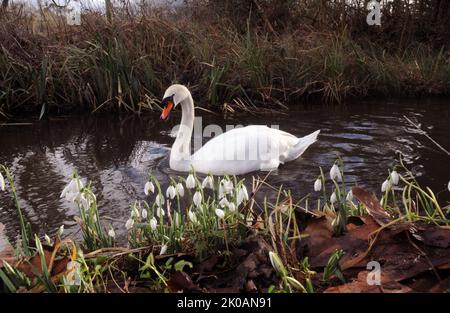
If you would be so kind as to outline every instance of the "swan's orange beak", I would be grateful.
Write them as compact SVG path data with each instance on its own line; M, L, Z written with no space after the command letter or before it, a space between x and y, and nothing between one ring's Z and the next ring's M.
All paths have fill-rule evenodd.
M163 120L167 120L170 114L170 113L174 106L173 101L169 100L168 99L166 106L164 108L160 117Z

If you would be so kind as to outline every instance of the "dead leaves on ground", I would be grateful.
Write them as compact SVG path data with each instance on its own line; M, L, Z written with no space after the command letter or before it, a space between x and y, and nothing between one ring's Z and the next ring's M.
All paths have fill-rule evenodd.
M428 290L443 290L448 278L440 277L450 273L441 270L450 269L450 229L420 222L413 223L402 220L394 220L383 210L375 196L358 187L353 187L353 194L359 201L365 205L369 214L364 216L350 218L347 227L347 233L338 237L333 237L332 232L331 221L326 215L310 220L303 233L309 236L300 242L298 251L299 259L308 255L313 268L323 268L327 263L329 256L338 249L342 249L345 253L340 262L341 267L347 275L347 283L343 285L331 286L323 291L328 292L404 292L423 291L412 283L417 276L427 274L434 287ZM371 261L378 261L381 266L381 286L370 286L367 282L367 263Z

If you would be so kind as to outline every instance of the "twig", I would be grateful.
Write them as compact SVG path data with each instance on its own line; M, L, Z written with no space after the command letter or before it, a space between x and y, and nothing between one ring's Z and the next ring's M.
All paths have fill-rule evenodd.
M409 118L404 115L403 117L413 126L420 131L421 131L421 133L431 141L440 149L446 154L449 156L450 156L450 152L443 147L432 138L423 130L420 127L420 126L411 121Z

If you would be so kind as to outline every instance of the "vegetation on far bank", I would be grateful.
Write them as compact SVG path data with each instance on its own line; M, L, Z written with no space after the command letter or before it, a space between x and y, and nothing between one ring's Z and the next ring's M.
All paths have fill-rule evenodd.
M101 111L106 110L139 112L156 108L164 89L173 82L189 85L198 104L205 107L226 110L228 106L281 108L288 104L303 101L340 102L349 98L375 96L450 95L449 15L450 7L446 1L433 2L425 1L392 1L383 6L382 26L368 26L366 22L367 11L364 5L338 1L211 1L188 1L186 6L174 9L142 7L138 10L126 7L116 7L113 16L108 19L97 12L83 12L80 26L68 26L64 18L44 9L35 14L25 13L22 7L11 6L0 12L0 115L29 112L45 114L77 110Z
M185 177L173 177L167 186L161 186L156 178L150 175L144 187L146 198L134 201L130 206L129 218L123 224L128 240L126 245L116 241L116 232L121 231L108 224L106 216L100 215L94 190L75 173L71 176L68 184L61 193L61 197L75 206L79 213L75 219L82 233L81 243L65 237L63 226L53 235L35 234L22 213L14 185L13 173L0 164L0 192L10 192L14 201L7 205L16 206L21 232L15 248L7 244L0 233L0 291L9 292L280 292L375 292L448 291L450 276L450 206L441 204L433 191L420 186L412 173L401 162L387 176L381 187L381 199L357 186L348 187L342 160L336 160L326 175L321 167L314 185L314 195L298 196L283 188L268 185L265 178L255 177L251 183L232 177L200 177L192 173ZM276 202L257 201L255 196L263 186L276 195Z

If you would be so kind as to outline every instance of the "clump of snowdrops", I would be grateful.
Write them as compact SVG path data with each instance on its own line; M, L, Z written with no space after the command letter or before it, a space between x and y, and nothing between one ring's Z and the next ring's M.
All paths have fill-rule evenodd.
M237 243L244 239L246 234L246 215L242 209L248 203L249 195L243 180L239 180L235 177L214 177L210 174L201 180L193 171L186 178L182 177L172 178L168 186L164 190L155 176L150 176L144 187L145 199L135 201L131 206L130 216L125 225L128 232L128 239L132 247L137 247L150 244L160 247L160 254L178 252L193 252L196 256L204 257L219 247L223 247L225 252L229 250L229 242Z

